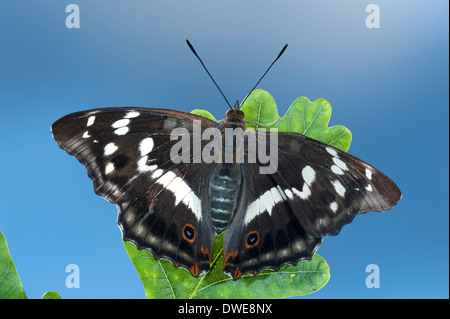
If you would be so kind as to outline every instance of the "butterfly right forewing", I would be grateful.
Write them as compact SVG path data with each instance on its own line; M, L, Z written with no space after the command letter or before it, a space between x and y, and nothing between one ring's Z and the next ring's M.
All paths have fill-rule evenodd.
M394 182L384 174L372 166L356 157L329 145L296 133L281 133L278 140L279 146L279 158L286 165L280 165L278 170L274 177L279 183L284 183L284 190L289 201L294 208L294 212L308 231L315 236L337 235L344 225L350 223L357 214L365 213L370 211L379 212L389 210L401 199L401 192Z

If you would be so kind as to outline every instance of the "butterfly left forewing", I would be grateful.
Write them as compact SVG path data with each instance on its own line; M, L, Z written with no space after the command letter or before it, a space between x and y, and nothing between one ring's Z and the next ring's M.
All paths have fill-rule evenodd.
M128 107L118 107L116 108L103 108L69 114L55 122L52 126L52 133L59 146L70 154L76 157L87 169L89 177L93 180L96 193L110 201L116 204L123 192L117 189L131 183L133 179L154 168L171 164L170 149L174 142L170 138L171 130L178 127L185 127L187 131L192 132L192 124L194 119L202 120L202 127L215 127L216 123L204 118L186 113L167 110Z
M164 258L171 260L175 266L186 268L195 276L208 270L214 237L214 232L208 217L209 203L204 200L205 190L203 186L208 175L208 169L201 169L199 164L192 163L193 152L191 148L187 149L191 160L186 162L174 162L171 157L171 149L178 140L171 139L171 131L178 127L184 127L192 141L193 120L200 120L202 128L216 126L215 122L188 113L154 109L121 107L98 109L70 114L55 122L52 127L52 133L59 146L78 159L87 169L89 177L93 180L96 193L117 205L119 210L118 222L125 240L132 242L139 248L149 250L157 259Z

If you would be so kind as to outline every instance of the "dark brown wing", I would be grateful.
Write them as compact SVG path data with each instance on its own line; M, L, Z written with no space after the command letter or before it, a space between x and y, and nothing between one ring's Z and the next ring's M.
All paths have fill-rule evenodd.
M244 185L241 205L234 216L226 233L224 247L224 271L236 279L246 273L257 273L266 268L276 270L287 264L297 264L300 260L310 260L320 244L323 237L330 235L337 235L343 226L351 222L356 215L370 211L384 211L393 207L401 199L401 192L392 180L372 166L349 154L326 144L295 133L278 133L278 148L267 145L267 155L277 152L278 166L276 172L269 175L260 173L261 163L243 164Z
M217 123L202 117L187 113L168 110L127 107L103 108L74 113L60 119L52 125L52 134L60 147L75 157L87 168L88 176L92 179L96 193L111 202L117 204L119 210L118 221L124 240L134 243L138 248L150 251L156 259L163 258L171 260L176 267L186 268L195 276L209 270L214 234L209 213L209 203L205 199L207 190L204 186L208 179L210 166L204 167L192 162L195 147L192 140L193 125L195 120L199 121L201 128L216 127ZM189 152L190 161L186 163L174 163L170 150L180 139L171 139L172 129L185 128L192 147L182 151Z

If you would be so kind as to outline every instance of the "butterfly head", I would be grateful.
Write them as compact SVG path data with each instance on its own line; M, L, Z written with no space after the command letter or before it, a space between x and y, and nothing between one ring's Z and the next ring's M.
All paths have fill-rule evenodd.
M240 110L240 108L239 101L236 101L234 107L227 111L226 115L229 119L231 118L243 120L244 116L244 112Z
M221 126L223 128L232 127L230 128L241 127L244 131L246 127L244 120L244 112L240 110L239 109L239 104L237 100L236 103L233 108L230 108L226 113L226 117L223 121Z

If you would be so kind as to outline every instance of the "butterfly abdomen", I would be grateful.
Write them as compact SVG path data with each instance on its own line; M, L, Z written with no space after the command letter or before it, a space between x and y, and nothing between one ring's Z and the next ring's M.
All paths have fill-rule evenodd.
M219 164L214 170L213 174L211 176L209 184L209 193L212 223L216 233L220 234L227 226L232 217L237 205L239 191L241 183L241 174L239 165L231 164Z

